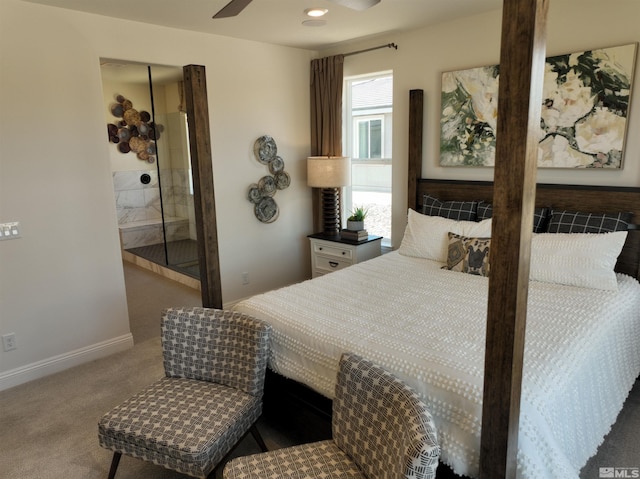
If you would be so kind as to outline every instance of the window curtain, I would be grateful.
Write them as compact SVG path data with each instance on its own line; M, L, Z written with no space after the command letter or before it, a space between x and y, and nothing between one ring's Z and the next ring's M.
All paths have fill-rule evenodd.
M344 54L328 57L312 60L310 76L311 148L311 156L342 156L342 103ZM320 189L314 189L313 198L313 205L314 231L322 231L322 214ZM342 195L340 191L339 198L340 204L342 204Z

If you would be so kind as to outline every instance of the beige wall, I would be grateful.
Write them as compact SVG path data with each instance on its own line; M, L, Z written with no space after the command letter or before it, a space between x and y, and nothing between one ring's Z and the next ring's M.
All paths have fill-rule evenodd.
M0 242L0 334L16 333L18 350L0 353L0 389L131 345L120 254L103 103L99 58L110 58L164 65L201 64L207 69L215 192L217 206L223 300L228 302L309 277L309 258L306 234L312 233L310 189L305 186L305 158L309 151L308 74L311 52L95 16L12 0L0 0L0 222L21 221L22 239ZM444 71L491 64L498 62L501 13L497 11L407 33L389 35L339 48L340 53L394 41L400 46L397 51L386 49L346 58L345 75L394 70L394 245L399 245L406 219L406 194L408 93L411 88L425 90L425 177L491 179L492 169L438 167L440 74ZM639 41L640 1L555 0L551 3L547 54L557 54ZM266 167L253 158L253 141L265 133L275 138L292 182L290 187L275 194L281 212L277 221L268 225L257 222L245 197L247 187L266 173ZM621 171L540 170L539 181L640 186L640 135L634 135L640 124L640 97L636 94L631 105L625 168ZM240 275L249 271L250 284L243 287Z
M501 10L429 27L403 34L391 34L327 51L323 55L353 51L394 42L398 44L398 50L384 49L345 58L344 76L356 75L393 69L394 77L393 192L393 245L399 246L406 222L406 187L409 89L423 89L425 94L423 176L434 178L492 180L493 168L447 168L439 166L440 79L443 72L499 63L500 52ZM548 18L547 56L638 42L640 37L637 20L640 16L640 2L633 0L552 0ZM640 135L636 134L640 126L640 75L636 74L629 119L624 169L615 171L539 169L538 182L632 186L640 186Z
M309 146L308 80L311 52L112 19L13 0L1 0L0 9L0 222L21 221L22 238L0 243L0 335L15 332L18 350L0 353L0 389L103 355L131 346L110 164L110 146L107 141L99 58L109 58L163 65L197 64L206 66L220 247L223 300L227 302L307 278L310 274L307 234L312 232L310 189L306 187L304 162ZM279 220L267 226L255 218L246 196L247 187L268 172L253 156L253 142L265 133L275 137L292 186L275 194L280 210ZM249 271L250 284L243 287L241 274Z

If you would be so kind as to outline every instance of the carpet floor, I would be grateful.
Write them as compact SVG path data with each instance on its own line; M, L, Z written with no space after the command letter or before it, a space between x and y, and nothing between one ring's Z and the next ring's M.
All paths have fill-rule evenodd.
M2 419L0 439L0 479L80 479L107 478L112 453L99 447L97 439L97 422L103 414L145 386L163 375L159 334L160 310L170 306L195 306L201 304L200 292L125 262L125 278L131 327L135 346L124 353L93 361L47 377L0 392L0 415ZM600 467L640 467L640 386L637 382L615 425L596 455L587 464L580 475L580 479L598 479ZM326 437L327 424L314 423L318 418L302 419L291 416L278 421L265 417L257 424L268 447L273 449ZM116 477L120 479L183 479L188 477L142 461L123 456ZM235 456L260 452L250 434L234 452ZM452 477L450 473L443 469L438 478ZM216 478L223 476L218 469Z

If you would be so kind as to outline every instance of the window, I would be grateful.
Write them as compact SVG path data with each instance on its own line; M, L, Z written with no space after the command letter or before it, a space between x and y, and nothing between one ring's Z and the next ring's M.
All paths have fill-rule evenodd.
M391 217L392 113L392 73L383 73L345 79L343 152L352 159L352 186L346 189L345 204L346 218L354 207L363 206L369 211L364 226L369 233L383 237L382 245L391 246Z
M382 152L382 126L383 118L362 119L358 117L355 117L357 136L356 146L357 148L355 155L360 159L380 159Z

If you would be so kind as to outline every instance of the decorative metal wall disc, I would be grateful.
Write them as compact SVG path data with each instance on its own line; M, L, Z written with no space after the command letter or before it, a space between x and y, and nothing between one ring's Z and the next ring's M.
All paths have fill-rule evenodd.
M249 186L248 194L248 198L251 203L258 204L262 198L262 194L257 184L253 184Z
M250 185L247 193L247 197L250 202L254 204L254 213L258 220L265 223L270 223L276 220L279 214L279 209L273 197L277 191L287 188L290 184L290 177L284 170L284 160L279 156L277 156L277 146L275 140L268 135L264 135L256 140L254 144L254 152L257 159L260 163L268 165L268 168L271 175L263 176L259 181Z
M290 184L290 178L289 174L283 171L281 171L275 175L275 180L276 188L280 190L287 188Z
M261 222L266 223L270 223L276 220L279 214L279 210L277 205L275 201L270 197L266 197L261 200L254 208L255 215Z
M277 190L275 178L272 176L264 176L259 180L258 185L261 192L263 196L273 196Z
M131 152L135 153L138 159L151 163L155 162L157 150L155 141L160 137L160 134L163 129L163 125L157 125L150 121L151 117L150 113L146 111L139 111L133 108L132 102L121 95L116 95L116 102L110 106L110 111L114 116L120 119L116 122L107 124L109 142L117 144L118 151L125 154Z
M267 135L265 135L257 139L254 145L254 152L258 160L259 161L264 164L268 164L277 154L277 146L274 139Z
M280 156L276 156L268 163L270 174L275 175L280 172L284 170L284 161Z

